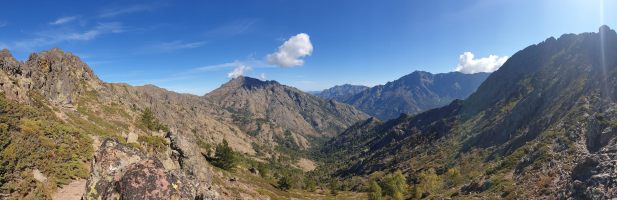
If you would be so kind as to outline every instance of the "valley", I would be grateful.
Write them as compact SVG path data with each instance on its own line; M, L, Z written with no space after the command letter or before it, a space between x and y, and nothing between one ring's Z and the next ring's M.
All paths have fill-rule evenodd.
M139 86L102 81L87 63L75 54L56 48L30 54L24 61L19 60L7 49L0 50L0 199L351 199L609 199L617 197L617 60L617 33L607 26L601 26L598 31L552 37L518 51L492 72L463 73L459 71L444 73L414 71L395 80L372 87L348 84L340 85L318 92L308 92L276 81L230 73L227 82L203 95L174 92L151 84ZM282 52L289 45L303 46L301 39L308 39L307 35L298 34L277 49ZM280 52L266 56L270 62L286 55ZM304 60L292 60L290 66Z

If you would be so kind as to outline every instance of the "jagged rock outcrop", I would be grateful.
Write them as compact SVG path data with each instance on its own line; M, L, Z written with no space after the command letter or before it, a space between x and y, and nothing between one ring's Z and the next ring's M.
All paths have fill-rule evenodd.
M0 52L0 67L9 78L15 84L21 89L34 90L56 103L67 104L71 104L73 100L83 93L88 89L95 89L100 87L101 82L96 76L91 69L76 56L70 53L66 53L59 49L51 49L51 50L39 53L35 53L31 54L27 61L23 62L16 61L7 49ZM19 92L18 89L13 88L4 91L10 91ZM3 85L12 85L7 83Z
M87 190L84 199L155 199L218 199L217 195L206 188L194 179L178 171L169 171L164 168L160 160L147 156L135 149L112 140L105 140L92 162L92 172L87 184Z

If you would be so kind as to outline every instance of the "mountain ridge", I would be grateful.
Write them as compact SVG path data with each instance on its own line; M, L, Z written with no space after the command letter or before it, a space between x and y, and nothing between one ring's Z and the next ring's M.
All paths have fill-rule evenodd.
M341 155L348 155L347 160L336 162L339 167L334 173L344 177L398 169L416 181L413 188L415 197L443 198L447 197L468 198L472 196L508 198L513 197L604 199L617 196L612 189L616 186L612 181L617 175L613 170L616 166L611 160L617 157L613 151L617 148L617 127L614 123L617 119L617 107L615 103L617 79L617 33L604 25L597 33L565 34L557 39L551 38L517 52L498 70L493 73L467 100L457 101L445 107L430 110L414 116L405 116L365 130L370 151L359 151L357 147L337 153ZM434 177L438 180L444 179L445 186L428 185L426 177ZM471 182L459 181L470 178Z
M352 107L345 104L333 101L327 101L303 92L295 88L283 85L275 81L263 81L253 78L241 76L233 79L203 97L215 103L224 108L236 113L240 113L252 120L237 121L250 130L259 130L262 125L267 124L282 127L284 132L289 130L298 135L303 140L307 140L306 136L319 137L322 135L330 137L343 130L341 127L346 127L358 121L368 117L368 116ZM266 123L257 123L246 126L246 122L258 119L268 119ZM333 113L334 118L325 114L327 113Z
M32 54L26 61L17 61L8 50L0 50L0 84L3 94L0 100L15 101L16 107L39 111L34 114L19 113L37 121L33 124L26 119L15 119L13 115L1 117L0 124L7 118L11 124L8 132L0 131L0 137L3 143L0 147L0 163L29 163L20 168L2 169L0 197L47 195L55 188L73 179L87 179L89 187L85 188L84 198L111 198L117 195L142 194L141 188L134 188L133 194L125 194L103 181L116 178L130 179L133 173L120 172L112 177L106 174L82 172L90 166L99 169L108 169L102 163L92 162L96 151L105 140L107 144L116 144L144 153L144 163L135 163L127 157L109 158L119 159L124 167L146 165L149 169L167 176L183 176L191 174L191 179L160 179L160 181L179 181L172 184L191 186L186 191L179 194L181 198L194 199L199 197L234 198L259 195L256 184L239 186L214 183L213 178L226 180L228 175L216 173L206 158L224 140L238 155L248 159L271 160L270 164L287 166L286 171L303 172L298 162L311 163L304 151L314 143L313 138L306 139L302 134L320 137L334 135L336 130L344 128L367 116L363 113L341 103L322 100L290 87L283 86L274 81L264 82L249 79L243 84L250 91L269 86L278 86L271 89L284 88L297 96L297 100L304 102L304 96L313 97L307 102L316 102L328 109L319 109L319 116L325 117L323 121L304 121L306 132L290 129L297 132L288 137L283 129L274 126L260 130L248 130L238 124L237 114L209 100L204 96L177 93L152 85L134 86L124 83L107 83L100 80L89 66L73 54L56 48ZM44 130L48 132L68 130L79 137L81 143L75 147L92 147L93 152L84 150L77 161L69 163L72 167L55 171L44 165L53 157L42 155L32 157L11 151L41 153L35 149L38 141L19 145L24 139L20 133L21 127L34 126L28 130L39 130L37 123L51 124L61 128ZM74 142L64 136L47 143L50 152L79 153L62 146ZM29 176L33 173L51 180L62 180L63 182L38 182ZM44 138L54 134L36 131L31 139ZM173 188L149 184L142 185L172 192ZM343 116L350 113L356 118ZM152 160L156 164L150 165L148 160ZM18 157L6 157L2 155L13 155ZM311 124L320 128L318 132ZM110 155L124 155L124 152ZM297 144L290 145L290 140Z
M384 120L392 119L398 117L401 113L414 114L430 109L446 105L456 99L463 99L475 91L475 90L489 75L489 73L464 74L459 72L454 72L433 74L425 71L415 71L394 81L391 81L385 84L372 87L347 98L343 102L354 106L367 113Z
M337 85L333 87L317 92L314 93L315 95L325 99L333 99L340 102L344 102L349 98L356 94L370 88L368 86L358 85L344 84L342 85Z

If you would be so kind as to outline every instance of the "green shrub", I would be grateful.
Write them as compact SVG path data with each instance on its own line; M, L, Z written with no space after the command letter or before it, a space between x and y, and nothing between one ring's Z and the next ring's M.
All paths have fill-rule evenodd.
M237 166L238 162L238 156L228 144L229 143L225 140L224 139L222 143L217 145L215 152L214 158L210 159L212 164L222 169L227 170L231 170Z
M156 152L161 153L165 151L167 149L168 141L164 138L156 136L144 135L138 137L138 140L140 143L145 145L147 149Z
M309 177L305 177L305 190L310 192L314 192L316 190L317 182L313 179Z
M169 131L169 128L165 125L161 123L160 122L154 115L153 111L149 108L147 108L142 112L141 119L141 123L148 129L154 131L161 131L159 130L165 131Z
M16 199L27 198L48 198L50 193L55 187L69 183L72 179L85 178L89 175L88 163L93 154L92 141L87 135L69 124L65 124L60 121L47 109L40 109L27 105L23 105L7 100L0 94L0 190L7 191L13 195L17 195ZM48 178L45 184L33 180L32 173L36 168Z
M292 185L290 177L287 175L284 175L280 176L277 182L277 187L281 190L286 191L292 188Z
M382 185L385 194L392 197L393 199L402 200L405 193L408 187L407 182L406 184L406 179L400 170L398 170L394 173L393 173L386 175L383 180Z
M422 172L418 175L418 179L419 183L415 185L412 189L412 196L418 199L422 197L424 193L435 193L435 191L441 188L442 182L439 176L438 176L433 168L429 168L428 170Z
M378 183L375 181L371 181L369 188L369 200L382 200L382 190Z
M331 195L336 196L338 195L338 190L339 192L340 188L338 180L334 179L330 182L329 187Z

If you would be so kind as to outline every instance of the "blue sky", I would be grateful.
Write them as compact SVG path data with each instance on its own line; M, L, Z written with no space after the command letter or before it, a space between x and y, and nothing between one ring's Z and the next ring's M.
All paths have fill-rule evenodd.
M617 28L617 13L608 11L617 9L617 2L593 0L517 0L423 1L291 0L216 0L210 1L15 1L5 2L0 17L0 48L8 48L19 60L25 60L30 53L57 47L78 55L91 66L100 78L108 82L124 82L134 85L153 84L171 90L202 95L229 80L230 73L270 79L305 90L318 90L344 83L360 84L372 86L396 79L415 70L423 70L435 73L455 71L459 66L496 69L505 59L526 46L537 43L551 36L557 37L564 33L596 32L601 23Z

